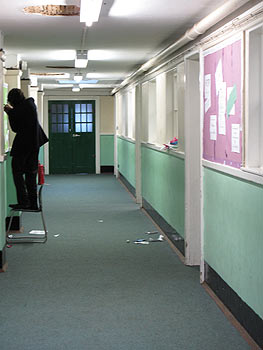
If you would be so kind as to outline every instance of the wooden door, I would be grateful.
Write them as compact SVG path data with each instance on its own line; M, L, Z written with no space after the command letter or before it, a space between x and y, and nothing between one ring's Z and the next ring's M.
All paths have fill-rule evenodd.
M49 165L51 174L88 173L95 173L95 101L50 101L49 104Z

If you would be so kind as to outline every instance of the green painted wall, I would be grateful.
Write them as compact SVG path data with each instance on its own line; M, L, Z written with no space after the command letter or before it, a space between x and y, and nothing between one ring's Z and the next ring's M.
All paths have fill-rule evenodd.
M10 208L7 206L10 204L17 203L17 200L15 186L13 180L12 170L11 166L12 156L11 158L9 153L8 152L7 157L5 164L6 185L6 201L7 199L6 208L6 212L8 217L10 213Z
M40 146L39 155L39 159L40 163L44 165L44 146L42 146L41 148Z
M263 262L263 187L208 169L204 168L204 254L205 260L244 301L263 319L263 276L262 272Z
M121 174L127 179L130 184L134 187L136 186L135 163L135 145L134 143L124 139L118 137L117 141L118 163L118 169Z
M5 166L5 162L0 162L0 209L0 250L2 250L5 245L5 238L6 234L5 229L6 206L6 187Z
M146 146L142 146L142 196L172 227L176 229L179 234L184 237L184 160L176 157L174 155L147 148Z
M100 162L101 166L113 166L114 164L114 135L101 135L100 138Z

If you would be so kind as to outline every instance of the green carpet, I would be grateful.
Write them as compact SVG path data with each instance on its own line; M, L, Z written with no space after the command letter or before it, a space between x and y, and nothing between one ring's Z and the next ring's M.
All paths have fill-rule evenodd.
M1 307L0 350L64 350L68 349L85 350L167 350L171 349L234 350L250 349L247 344L199 284L199 273L197 269L184 266L166 242L147 245L137 245L131 242L137 239L146 238L145 232L156 228L138 207L123 186L111 175L65 175L61 176L47 176L46 181L49 185L44 188L43 194L44 208L49 234L48 242L44 245L40 244L15 245L6 251L9 265L7 272L0 275L0 303ZM41 228L40 214L24 213L23 218L23 226L28 230Z

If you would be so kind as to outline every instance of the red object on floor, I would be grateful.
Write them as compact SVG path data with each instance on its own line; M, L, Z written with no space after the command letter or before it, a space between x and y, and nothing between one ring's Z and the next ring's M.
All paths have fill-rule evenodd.
M43 165L39 163L38 166L38 185L43 185L45 183L44 172L44 167Z

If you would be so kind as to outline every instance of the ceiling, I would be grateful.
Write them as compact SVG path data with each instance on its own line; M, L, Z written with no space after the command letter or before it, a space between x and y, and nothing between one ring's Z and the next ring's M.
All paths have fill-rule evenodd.
M0 29L4 36L4 47L7 57L12 54L20 55L21 60L26 62L31 74L38 78L38 85L45 88L67 87L66 83L72 81L75 72L82 73L85 81L91 83L90 79L97 80L96 84L87 85L87 87L116 87L123 80L149 59L174 42L196 23L224 3L225 0L121 0L104 0L99 20L90 27L86 27L85 23L80 23L79 16L44 16L33 14L24 14L23 9L28 6L47 5L73 5L80 6L80 0L1 0ZM75 50L84 49L88 50L89 63L86 69L74 69L74 62ZM42 74L60 74L61 78Z

